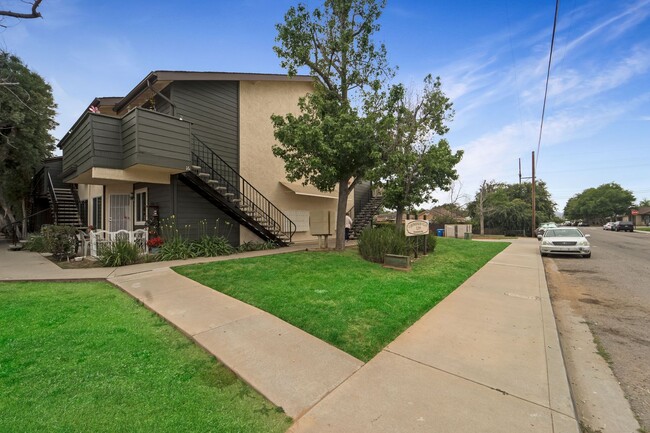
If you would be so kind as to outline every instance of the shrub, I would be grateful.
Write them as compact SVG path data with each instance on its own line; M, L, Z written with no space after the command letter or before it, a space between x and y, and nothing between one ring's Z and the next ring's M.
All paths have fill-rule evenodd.
M383 263L385 254L409 255L409 250L404 233L400 231L396 231L394 225L385 225L380 227L364 229L360 234L358 241L358 246L359 252L364 259L370 261L378 263Z
M419 254L424 252L424 240L420 237L406 237L403 231L397 231L394 225L384 225L372 228L368 228L362 231L358 240L358 246L359 252L364 259L370 261L378 263L383 263L385 254L410 255L414 255L416 248ZM435 250L437 238L433 233L427 236L427 249L430 254Z
M257 251L274 249L278 247L274 242L270 241L264 242L257 242L249 241L240 245L238 249L239 252Z
M27 250L34 252L38 252L42 253L47 251L45 239L42 235L38 234L33 234L28 237L27 242L24 247Z
M126 240L119 240L117 241L102 247L99 252L99 261L103 266L110 267L124 266L136 263L139 257L139 250L138 246Z
M67 258L74 254L76 243L75 228L71 226L50 225L42 226L41 233L44 239L45 249L53 254L54 257L60 260Z
M193 252L191 243L186 239L180 237L176 237L166 241L160 248L160 250L156 257L161 261L185 259L196 257L194 252Z
M190 248L195 257L210 257L233 254L235 250L223 236L204 236L198 240L191 243Z
M407 243L408 247L411 254L415 254L416 247L418 254L424 254L425 241L423 236L416 236L414 237L407 237ZM436 247L437 240L437 236L431 232L427 236L427 253L433 253Z

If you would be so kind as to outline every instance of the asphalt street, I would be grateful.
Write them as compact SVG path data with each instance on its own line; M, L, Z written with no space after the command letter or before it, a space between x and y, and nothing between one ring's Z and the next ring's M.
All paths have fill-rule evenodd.
M573 300L573 306L586 320L599 345L604 349L602 353L609 360L613 371L643 427L650 428L650 370L648 362L650 358L650 234L631 232L617 232L605 231L600 227L587 227L582 229L589 237L592 248L592 257L588 259L564 256L554 256L544 259L548 275L549 269L559 272L563 278L549 278L549 285L552 294ZM553 287L554 280L563 282Z

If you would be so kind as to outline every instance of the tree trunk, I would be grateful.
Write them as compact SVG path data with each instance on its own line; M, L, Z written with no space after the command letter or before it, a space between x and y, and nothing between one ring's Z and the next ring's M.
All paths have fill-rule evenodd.
M9 221L9 228L13 233L13 230L17 230L17 234L19 238L22 236L19 228L15 226L16 219L15 218L12 211L2 196L0 190L0 207L4 212L4 219Z
M396 226L396 230L399 231L400 227L403 222L403 220L404 206L398 205L396 208L396 220L395 222Z
M24 197L23 196L22 203L22 230L23 238L26 239L27 237L27 218L26 201Z
M337 211L336 226L336 250L341 251L345 249L345 217L347 209L347 201L349 193L348 179L339 181L339 187Z

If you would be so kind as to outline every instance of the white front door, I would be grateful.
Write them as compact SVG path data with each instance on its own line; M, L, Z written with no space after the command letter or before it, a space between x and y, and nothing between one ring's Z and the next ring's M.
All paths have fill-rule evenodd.
M109 215L109 232L115 232L119 230L131 230L130 223L131 214L130 201L130 194L110 194Z

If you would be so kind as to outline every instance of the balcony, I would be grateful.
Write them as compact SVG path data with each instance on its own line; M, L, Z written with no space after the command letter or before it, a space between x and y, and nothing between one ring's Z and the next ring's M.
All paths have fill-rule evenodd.
M88 112L84 114L61 141L59 145L63 152L63 175L67 183L106 184L117 181L163 183L169 183L169 175L184 171L190 163L191 124L168 115L140 108L135 108L121 118Z

